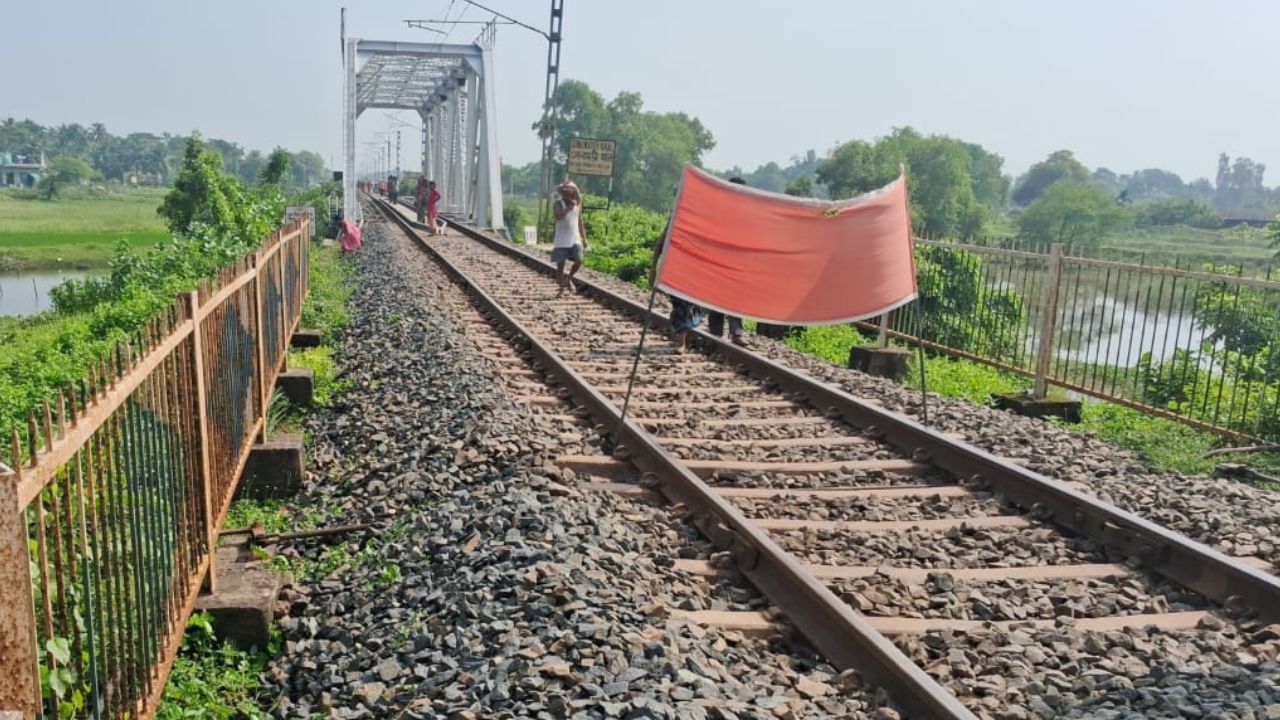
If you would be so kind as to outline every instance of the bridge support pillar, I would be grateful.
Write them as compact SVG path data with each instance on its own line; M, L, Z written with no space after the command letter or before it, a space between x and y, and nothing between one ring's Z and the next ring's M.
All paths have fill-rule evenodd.
M237 491L237 498L264 499L279 499L293 496L301 490L305 472L305 453L301 435L277 435L253 446Z
M907 375L908 363L913 353L908 349L889 347L868 347L861 346L851 348L848 361L848 367L865 373L898 381Z
M276 385L291 404L301 407L306 407L312 405L314 400L314 374L311 369L303 368L290 368L280 373L276 381Z
M997 409L1010 410L1020 415L1035 418L1058 417L1067 422L1076 423L1081 422L1081 412L1082 402L1078 400L1053 400L1045 398L1039 399L1019 393L992 394L993 404Z
M322 342L322 333L318 330L300 328L293 333L290 344L292 348L299 348L301 349L319 347Z
M196 611L209 613L212 617L214 632L218 638L230 641L244 649L255 647L265 651L270 640L270 629L274 621L276 603L284 585L282 577L249 551L247 543L220 546L214 559L218 576L218 589L213 593L199 596L196 603Z

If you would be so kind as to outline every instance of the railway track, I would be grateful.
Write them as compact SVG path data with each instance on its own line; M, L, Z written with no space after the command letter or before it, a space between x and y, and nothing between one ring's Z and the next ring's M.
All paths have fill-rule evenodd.
M1140 652L1117 637L1075 661L1074 671L1135 678L1160 662L1162 637L1181 648L1198 634L1231 628L1242 653L1257 650L1249 638L1280 615L1280 581L1257 562L1223 555L1068 487L922 426L731 345L699 336L700 353L676 354L657 334L642 355L626 424L616 423L645 309L586 282L585 292L557 298L547 263L466 227L443 239L428 239L413 228L406 212L381 203L380 208L467 288L484 319L475 320L483 352L501 368L509 391L564 433L589 437L581 454L563 456L559 463L602 489L634 495L658 492L683 508L721 553L677 560L677 567L708 579L741 573L768 599L763 608L683 611L694 620L748 631L775 632L781 615L838 667L856 669L914 712L927 717L1032 717L1011 711L1001 692L1036 683L1049 688L1026 696L1063 697L1053 678L1071 675L1059 666L1031 674L1012 669L1008 657L1030 658L1032 668L1055 664L1044 646L1122 635L1155 639Z

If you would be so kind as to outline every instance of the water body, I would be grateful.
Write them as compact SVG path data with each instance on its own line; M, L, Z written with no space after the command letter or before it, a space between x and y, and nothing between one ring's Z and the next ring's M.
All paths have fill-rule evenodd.
M53 305L49 292L54 287L69 279L86 277L87 273L76 271L55 271L26 272L15 274L0 274L0 316L26 316L52 309Z
M1060 349L1055 353L1060 359L1125 367L1135 366L1144 352L1151 352L1155 362L1171 359L1176 349L1199 349L1206 339L1207 330L1189 314L1156 312L1098 294L1092 306L1081 303L1072 308L1074 317L1059 318L1059 332L1075 329L1087 333L1083 346L1073 349Z

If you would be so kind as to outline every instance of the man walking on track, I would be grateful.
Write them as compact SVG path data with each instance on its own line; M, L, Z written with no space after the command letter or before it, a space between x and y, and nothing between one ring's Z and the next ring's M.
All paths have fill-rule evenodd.
M553 262L557 264L558 297L562 296L566 289L572 291L576 290L572 277L580 270L584 252L587 247L585 228L581 213L582 198L578 187L571 181L567 180L559 186L560 199L555 203L554 210L556 221L554 242L551 257ZM564 271L565 263L571 259L573 263L567 275Z
M735 345L745 346L744 327L742 317L727 316L731 340ZM723 336L726 315L715 311L708 311L708 332L715 337L719 338ZM743 179L735 176L728 179L731 184L747 185Z

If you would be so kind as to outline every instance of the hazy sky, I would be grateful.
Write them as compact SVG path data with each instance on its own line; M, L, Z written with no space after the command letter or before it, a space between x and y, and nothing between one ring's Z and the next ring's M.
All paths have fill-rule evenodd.
M1071 148L1084 163L1124 172L1155 165L1188 178L1213 175L1218 152L1247 155L1272 167L1267 184L1280 184L1280 45L1278 0L901 0L891 3L856 0L566 0L562 78L582 79L610 98L620 90L639 91L650 110L682 110L701 119L718 141L706 162L715 168L782 162L811 148L823 153L841 140L876 137L901 124L978 142L1006 158L1006 170L1017 173L1055 149ZM337 20L342 2L327 0L222 0L200 3L165 0L0 0L5 68L0 73L0 116L29 117L44 124L103 121L112 132L197 130L254 148L312 149L339 163L341 74ZM508 26L499 30L496 50L500 152L505 162L521 163L538 158L539 147L529 125L540 115L546 42L532 32ZM430 41L440 36L404 27L405 18L487 18L460 0L348 0L348 35L372 39ZM543 28L549 19L547 0L490 0L484 3ZM362 143L394 125L382 111L368 111L358 124ZM417 166L417 132L405 129L402 148L405 166ZM479 28L461 25L449 42L470 42Z

